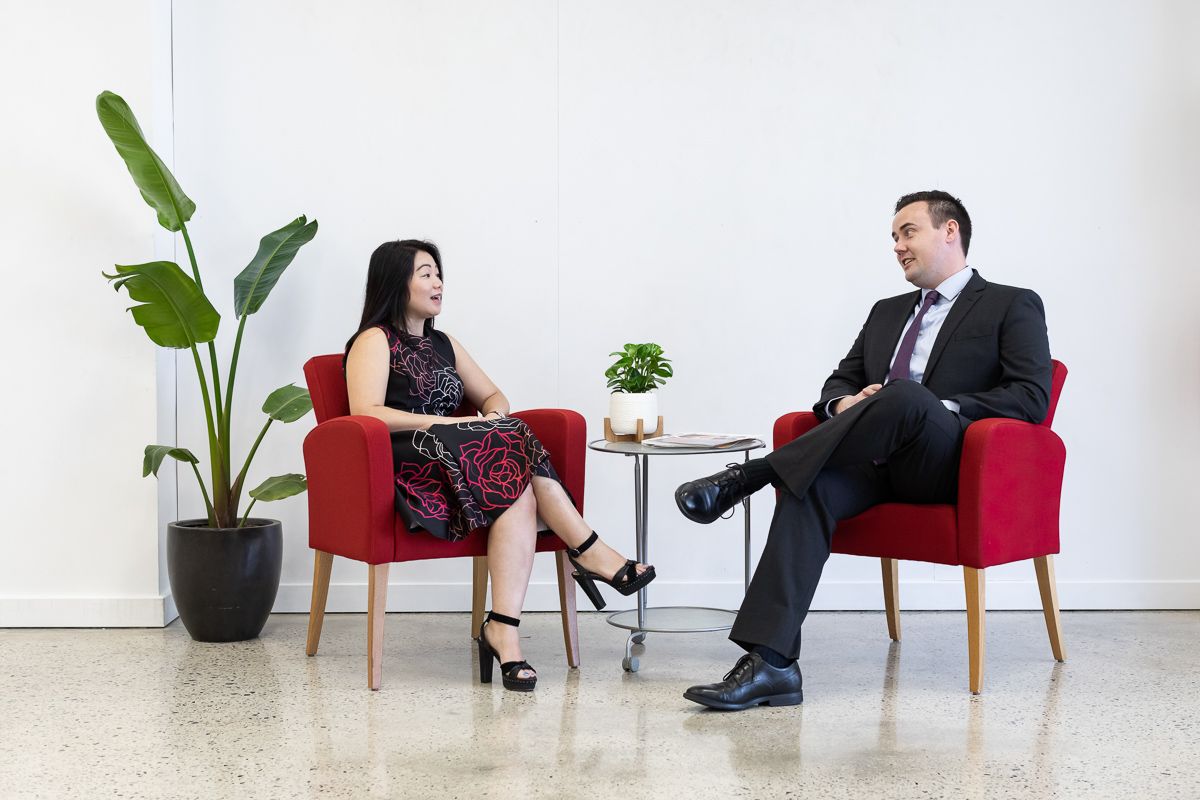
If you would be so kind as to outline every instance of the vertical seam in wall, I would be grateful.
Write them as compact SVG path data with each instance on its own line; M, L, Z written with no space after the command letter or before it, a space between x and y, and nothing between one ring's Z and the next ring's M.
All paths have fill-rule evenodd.
M175 154L175 136L174 99L175 95L174 74L174 0L170 0L169 25L169 111L171 147L171 172L175 172L176 163ZM173 349L172 354L173 367L172 372L172 404L175 409L173 431L173 441L177 447L179 440L178 375L178 351ZM175 492L175 506L174 519L180 519L180 503L179 466L177 462L174 472ZM172 235L172 260L178 263L178 236Z
M556 58L555 71L556 95L555 110L556 114L555 137L555 190L555 276L556 308L556 335L555 340L556 368L555 407L562 407L564 401L561 380L561 368L563 353L561 341L561 322L563 310L561 303L561 225L561 123L561 21L560 16L561 0L556 0L555 7L556 46L555 51Z

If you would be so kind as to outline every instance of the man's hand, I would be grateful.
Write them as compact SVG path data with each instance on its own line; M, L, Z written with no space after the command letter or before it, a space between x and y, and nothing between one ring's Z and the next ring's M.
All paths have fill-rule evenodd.
M871 396L882 388L882 384L877 383L866 386L857 395L843 397L834 404L835 414L839 414L846 410L857 403Z

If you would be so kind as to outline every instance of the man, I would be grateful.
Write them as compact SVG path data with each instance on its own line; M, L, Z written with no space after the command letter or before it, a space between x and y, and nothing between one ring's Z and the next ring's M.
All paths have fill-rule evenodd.
M710 707L735 711L758 705L790 705L802 702L802 678L798 663L802 626L828 555L835 524L882 502L955 503L960 456L965 429L972 421L987 417L1007 417L1040 423L1049 409L1051 366L1043 304L1033 291L990 283L966 265L972 224L960 200L941 190L904 195L896 204L892 226L893 250L907 280L920 290L876 302L851 349L825 383L814 411L822 421L816 428L767 456L679 486L675 496L681 512L695 522L710 523L745 497L771 483L781 492L763 554L729 637L747 652L721 682L690 687L684 697Z

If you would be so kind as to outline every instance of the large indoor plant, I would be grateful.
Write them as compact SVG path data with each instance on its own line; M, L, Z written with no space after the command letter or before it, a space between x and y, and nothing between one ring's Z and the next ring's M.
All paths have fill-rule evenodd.
M648 433L656 429L659 414L657 388L674 374L669 360L663 357L663 347L653 343L629 344L625 345L623 351L615 351L609 356L617 356L617 361L604 372L608 387L612 392L609 405L609 416L612 433L625 435L637 433L637 420L643 420L643 430Z
M177 521L168 525L168 568L174 601L188 633L201 641L232 641L256 637L267 620L277 592L282 558L282 524L277 521L249 517L254 502L278 500L305 491L305 476L295 473L270 477L248 492L244 489L254 456L272 422L294 422L313 408L307 390L289 384L270 393L262 407L268 418L235 473L231 435L234 387L243 335L249 317L258 311L300 247L314 238L318 224L301 216L261 239L257 253L234 280L234 314L240 320L223 382L214 341L221 318L205 294L187 224L196 208L158 155L150 147L131 109L122 98L105 90L96 99L99 120L126 165L145 202L156 210L159 223L167 230L180 233L187 250L191 276L170 260L116 267L114 274L103 273L117 291L123 288L134 302L132 318L157 346L190 350L202 398L208 445L207 486L200 468L201 460L187 448L156 444L145 447L143 475L155 474L168 456L190 466L199 484L205 510L204 518ZM251 500L239 516L244 491Z

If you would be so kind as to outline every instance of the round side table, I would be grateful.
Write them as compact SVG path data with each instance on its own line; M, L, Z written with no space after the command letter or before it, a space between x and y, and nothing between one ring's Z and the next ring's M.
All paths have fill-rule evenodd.
M609 624L629 631L622 666L626 671L635 672L639 669L639 654L644 651L644 642L648 632L673 633L717 631L730 629L737 612L725 609L685 606L647 607L648 586L637 591L637 608L611 614L607 620ZM651 456L724 455L741 452L749 461L749 451L766 447L763 441L756 439L721 448L660 447L634 442L612 442L603 439L590 442L587 448L600 452L620 454L634 459L634 489L636 556L638 563L648 563L648 514L647 507L649 460ZM751 534L750 498L742 500L744 523L744 584L747 589L750 581Z

